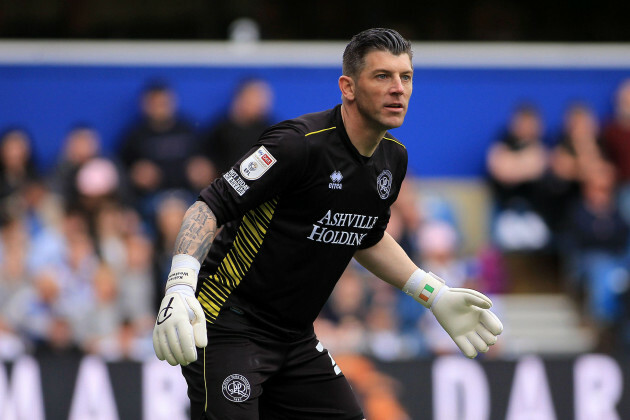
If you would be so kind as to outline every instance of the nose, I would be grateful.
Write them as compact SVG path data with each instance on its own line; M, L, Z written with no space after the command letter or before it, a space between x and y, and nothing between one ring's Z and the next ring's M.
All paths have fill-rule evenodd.
M391 92L397 94L402 94L404 91L403 83L400 76L392 77L392 81Z

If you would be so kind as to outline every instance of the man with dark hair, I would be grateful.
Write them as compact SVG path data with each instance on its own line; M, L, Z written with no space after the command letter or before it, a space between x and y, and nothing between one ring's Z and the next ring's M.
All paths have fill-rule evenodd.
M418 268L386 231L392 203L396 200L407 168L407 149L386 130L402 125L412 90L413 70L408 42L392 29L371 29L352 38L344 57L355 57L339 79L343 103L330 110L309 114L275 125L262 134L258 142L229 171L201 192L198 201L187 210L176 244L166 291L156 322L153 340L158 358L181 366L188 385L192 419L337 419L360 420L365 417L344 375L315 335L312 324L352 257L380 278L403 290L431 311L468 358L488 350L502 330L502 324L490 310L489 298L473 290L449 288L441 279Z
M201 148L203 152L212 162L216 167L219 176L230 170L232 164L248 151L261 135L271 124L271 111L273 99L273 92L270 85L265 80L256 78L249 78L240 83L231 102L228 113L215 123L201 139Z
M177 92L164 81L156 80L148 83L141 92L139 104L142 117L126 130L120 144L119 157L126 171L133 194L136 207L144 217L153 221L155 202L162 192L176 189L196 191L200 188L196 186L197 182L191 175L200 176L207 173L204 182L199 185L204 185L212 179L213 169L207 159L201 157L198 149L197 138L193 125L178 110Z
M377 50L388 51L392 54L398 56L406 53L412 61L413 55L410 42L402 37L395 30L380 28L375 28L366 30L354 36L346 48L343 55L342 70L344 75L355 78L360 72L365 64L365 59L366 53L372 50Z

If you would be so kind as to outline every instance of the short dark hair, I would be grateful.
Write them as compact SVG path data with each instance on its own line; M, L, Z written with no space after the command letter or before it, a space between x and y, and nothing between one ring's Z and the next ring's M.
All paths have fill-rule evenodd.
M513 115L531 116L537 118L541 116L540 110L538 106L534 103L529 101L525 101L517 104L513 112Z
M410 42L393 29L381 28L372 28L354 35L346 47L343 56L343 63L342 70L344 75L352 77L356 77L361 71L365 63L365 57L369 52L377 50L383 51L387 51L396 56L405 53L412 59L413 55Z
M142 96L156 93L169 93L172 91L172 87L169 82L163 79L156 78L158 79L151 79L146 82L142 89Z

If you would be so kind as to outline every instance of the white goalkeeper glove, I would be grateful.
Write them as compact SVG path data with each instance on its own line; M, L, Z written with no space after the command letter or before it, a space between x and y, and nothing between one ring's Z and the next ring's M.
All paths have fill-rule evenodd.
M503 325L494 313L489 310L492 305L491 300L483 294L471 289L459 288L449 288L444 281L434 274L418 269L411 276L403 288L404 292L431 310L439 323L450 336L463 353L470 358L477 357L478 351L487 352L490 346L496 343L497 337L503 330Z
M199 302L194 295L200 263L193 257L188 255L180 254L174 256L170 274L169 274L166 286L166 293L161 303L153 333L153 346L158 359L163 360L174 366L178 364L185 366L197 359L197 352L196 347L205 347L207 343L206 322L203 310Z

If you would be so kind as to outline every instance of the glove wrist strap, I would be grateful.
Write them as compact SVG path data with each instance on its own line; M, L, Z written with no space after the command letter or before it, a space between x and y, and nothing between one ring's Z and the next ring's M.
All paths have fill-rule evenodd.
M174 286L181 285L185 285L191 287L194 292L196 290L197 282L197 278L200 268L200 263L192 256L184 254L178 254L173 257L171 269L166 284L166 290Z
M178 292L188 296L194 297L195 290L188 285L178 284L172 286L167 289L167 293L171 293Z
M194 270L197 275L200 270L201 265L199 261L191 255L185 254L177 254L172 257L171 271L174 271L178 269L186 268Z
M445 282L440 278L431 272L427 273L421 269L417 269L410 277L403 287L402 289L404 293L413 297L414 299L427 308L430 308L437 296L441 288L445 286Z

